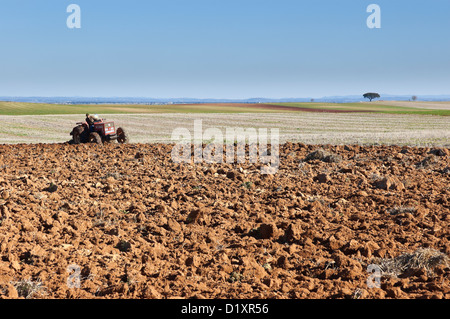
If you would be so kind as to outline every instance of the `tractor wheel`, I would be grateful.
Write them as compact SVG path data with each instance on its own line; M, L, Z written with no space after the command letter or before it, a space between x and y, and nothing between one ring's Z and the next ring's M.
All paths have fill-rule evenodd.
M104 144L102 143L102 139L100 135L96 132L92 132L91 134L90 132L89 138L89 142L91 143L95 143L100 145Z
M127 143L128 141L128 136L123 128L119 127L117 130L117 139L118 143L123 144Z
M73 140L74 144L80 144L81 142L81 137L83 133L84 129L83 126L78 126L74 128L72 132Z

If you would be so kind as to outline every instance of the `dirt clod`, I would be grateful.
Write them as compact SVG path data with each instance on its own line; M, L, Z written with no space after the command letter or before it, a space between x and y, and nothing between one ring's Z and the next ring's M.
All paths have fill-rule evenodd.
M329 175L328 174L324 174L323 173L316 175L314 178L314 180L320 183L326 183L331 181L331 179Z
M268 239L272 238L276 235L277 231L277 227L273 224L261 224L259 228L259 237L262 239Z

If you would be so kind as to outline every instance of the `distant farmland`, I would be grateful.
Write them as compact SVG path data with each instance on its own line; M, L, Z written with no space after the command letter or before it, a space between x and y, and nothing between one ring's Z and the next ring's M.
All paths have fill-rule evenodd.
M104 118L115 121L117 126L121 126L127 129L132 143L171 143L171 134L175 128L185 128L192 130L194 120L203 119L203 129L214 127L223 130L228 127L257 128L278 128L280 132L280 142L292 141L308 144L390 144L420 146L450 146L450 103L418 102L403 102L399 103L378 101L370 103L352 103L346 104L324 103L249 104L133 105L70 105L0 102L0 143L56 143L65 142L70 139L69 133L77 122L84 120L84 113L98 114Z
M275 113L298 112L340 113L353 112L364 112L394 114L414 114L450 116L450 102L388 102L380 101L369 103L286 103L264 104L240 104L236 103L204 104L148 105L126 104L73 105L59 104L26 103L18 102L0 102L0 115L62 115L91 113L102 114L142 114L165 113Z
M278 103L275 105L294 107L307 111L321 111L338 112L336 111L345 112L367 112L393 114L408 114L439 115L446 116L450 115L450 102L406 102L399 103L396 101L379 101L381 102L351 103Z

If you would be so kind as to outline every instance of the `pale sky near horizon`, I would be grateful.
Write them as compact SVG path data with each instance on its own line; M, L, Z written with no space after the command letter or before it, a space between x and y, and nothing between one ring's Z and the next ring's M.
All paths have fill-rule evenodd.
M108 0L0 0L0 96L52 96L190 98L262 98L318 97L337 95L360 94L370 91L391 94L413 94L417 95L450 94L450 0L444 0L339 0L189 0ZM65 8L73 3L81 7L81 29L68 29L66 22L68 15ZM365 11L371 3L381 6L381 29L368 29L366 22L370 14Z

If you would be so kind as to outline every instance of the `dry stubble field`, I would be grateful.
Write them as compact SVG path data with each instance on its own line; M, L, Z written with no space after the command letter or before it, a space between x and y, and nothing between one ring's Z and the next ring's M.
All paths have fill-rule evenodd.
M435 146L450 147L450 118L445 116L402 114L352 113L325 113L299 112L297 113L219 114L128 114L103 115L107 119L116 121L116 125L126 128L132 143L172 143L171 136L174 128L188 128L193 135L194 125L194 120L202 120L204 130L210 127L220 128L224 134L227 127L261 128L278 128L280 132L280 142L288 141L309 144L372 144L422 146ZM67 142L70 138L69 133L76 122L85 119L82 115L58 115L0 116L0 143L56 143Z

